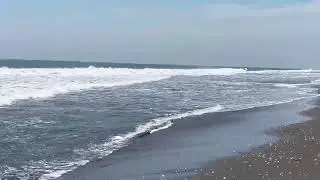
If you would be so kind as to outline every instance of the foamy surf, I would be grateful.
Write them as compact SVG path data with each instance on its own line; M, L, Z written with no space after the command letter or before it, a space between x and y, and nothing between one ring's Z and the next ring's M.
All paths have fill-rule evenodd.
M73 151L77 154L81 155L83 158L83 160L79 160L72 162L54 162L50 163L41 161L33 164L31 169L34 171L40 171L44 167L50 168L52 170L46 170L48 173L41 175L40 180L49 180L56 179L62 176L62 175L88 163L91 159L101 158L109 155L113 152L129 144L130 140L137 137L138 134L148 131L152 134L153 133L169 128L173 124L172 120L178 120L187 117L193 116L197 116L209 113L218 112L224 108L218 104L217 106L208 108L200 109L170 116L153 119L147 123L140 125L136 127L135 131L129 132L125 134L113 136L103 144L95 145L92 146L87 149L80 149Z
M84 165L90 161L90 160L98 158L102 158L109 155L115 151L129 144L130 140L137 138L138 135L147 131L151 134L168 128L172 126L174 120L178 120L184 118L193 116L197 116L209 113L217 112L223 109L223 107L219 105L216 106L202 109L200 109L170 116L153 119L148 122L149 123L142 124L136 127L134 131L123 134L117 135L110 138L103 144L93 145L87 149L78 149L74 151L77 155L78 154L83 157L84 160L79 161L72 163L68 163L71 164L70 169L66 169L55 171L42 175L40 179L45 180L55 179L61 176L65 173L69 172L75 169L76 167Z
M40 179L38 180L52 180L56 179L60 177L64 174L68 172L72 171L77 168L77 167L82 166L88 163L90 161L86 160L80 160L82 161L68 162L60 163L58 168L56 166L59 163L46 163L46 167L49 167L56 168L59 170L49 170L49 173L44 174L38 178Z
M296 88L300 85L302 84L290 84L278 83L273 85L276 87L285 88Z
M49 162L42 160L41 161L33 162L29 162L29 164L21 167L20 169L8 166L4 167L0 166L0 170L2 170L3 174L0 174L0 178L1 179L7 179L9 178L5 178L7 174L10 178L13 174L14 176L13 180L14 179L25 180L35 179L42 180L53 180L58 178L64 174L73 170L80 166L82 166L88 163L90 161L86 160L76 160L71 162L65 161L59 161ZM39 177L35 177L32 175L36 173L41 173L43 174ZM2 175L4 175L4 177L1 176Z
M180 75L185 76L223 75L231 75L241 73L245 73L246 69L234 69L230 68L214 69L139 69L117 68L97 68L93 67L85 68L35 68L17 69L2 67L0 70L0 106L9 105L18 100L23 100L31 98L47 98L52 97L58 94L64 94L72 92L77 92L94 88L120 86L126 86L139 83L143 83L157 81Z
M154 129L150 131L150 134L152 134L159 131L166 129L172 126L172 122L170 121L166 123L162 126L158 128Z
M144 124L142 124L136 127L134 131L126 133L127 134L122 134L109 138L104 144L94 145L90 147L86 150L84 149L76 150L75 152L82 155L93 157L102 157L106 156L110 154L114 151L128 144L129 141L134 138L138 137L138 135L142 133L147 132L153 133L170 127L172 125L172 121L174 120L178 120L186 117L197 116L209 113L217 112L223 109L223 107L219 105L216 105L218 106L208 108L200 109L170 116L153 119L148 122Z

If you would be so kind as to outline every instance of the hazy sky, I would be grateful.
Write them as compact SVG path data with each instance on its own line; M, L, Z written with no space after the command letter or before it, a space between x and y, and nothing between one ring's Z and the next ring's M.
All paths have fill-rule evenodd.
M298 67L320 69L320 2L304 0L214 0L161 0L157 1L147 0L56 0L52 1L36 0L0 0L0 58L44 59L100 61L150 63L247 66Z

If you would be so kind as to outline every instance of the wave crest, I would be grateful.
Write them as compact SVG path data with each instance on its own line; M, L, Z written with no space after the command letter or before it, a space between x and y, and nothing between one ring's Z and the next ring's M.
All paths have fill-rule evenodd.
M230 75L247 72L243 69L233 69L229 68L217 69L151 69L147 68L143 69L115 68L99 68L92 66L85 68L58 68L54 69L44 68L30 68L22 69L6 68L4 67L0 68L0 106L9 105L18 100L22 100L32 98L48 98L56 95L102 87L126 86L138 83L143 83L161 80L180 75L185 76L223 75Z
M134 131L126 133L127 134L117 135L112 137L108 139L105 143L97 145L94 145L85 150L86 149L79 149L75 151L76 153L82 155L80 156L93 157L102 157L106 156L110 154L114 151L128 144L128 143L131 139L136 138L140 135L139 134L147 132L152 133L168 128L172 125L172 121L182 119L187 117L203 115L204 114L216 112L220 111L224 108L218 104L217 106L191 111L180 114L173 115L165 117L162 117L150 120L150 121L144 124L142 124L136 127Z

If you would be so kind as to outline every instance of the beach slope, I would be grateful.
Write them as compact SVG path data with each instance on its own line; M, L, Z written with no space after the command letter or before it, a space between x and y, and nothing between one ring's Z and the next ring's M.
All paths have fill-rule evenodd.
M311 120L301 123L291 125L273 130L269 132L280 137L279 141L273 144L269 144L255 149L248 153L217 161L212 168L209 168L195 178L201 180L221 180L225 179L238 180L267 180L271 179L282 180L316 180L320 179L320 108L316 107L301 113L302 115L310 117Z

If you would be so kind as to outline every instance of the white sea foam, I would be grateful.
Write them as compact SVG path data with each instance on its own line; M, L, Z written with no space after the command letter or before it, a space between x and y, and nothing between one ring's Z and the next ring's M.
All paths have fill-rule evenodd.
M103 157L108 155L112 153L113 151L118 149L128 144L128 143L131 139L136 137L140 134L146 132L154 133L155 132L168 128L172 125L171 121L176 120L178 120L187 117L194 116L198 116L204 114L215 112L217 112L223 109L223 107L219 105L216 105L218 106L208 108L200 109L170 116L153 119L148 122L144 124L142 124L136 127L134 131L112 137L103 144L95 145L92 146L87 149L79 149L75 151L76 153L81 155L84 156L88 156L92 157L96 156L99 157Z
M90 161L86 160L82 160L70 162L66 161L56 162L58 161L52 162L47 162L43 160L42 161L32 162L31 161L29 165L22 166L22 169L19 169L12 167L7 166L3 167L0 166L0 178L6 179L5 176L7 175L9 176L13 175L18 178L22 180L27 180L32 179L34 178L30 178L30 174L37 173L41 173L46 172L38 178L40 179L38 180L51 180L56 179L63 175L64 174L73 170L80 166L82 166L88 163ZM4 177L1 177L2 174Z
M18 171L15 167L11 167L6 165L7 166L0 166L0 178L1 180L4 179L4 176L9 174L16 173Z
M166 123L163 125L163 126L156 129L151 130L150 133L152 134L158 131L160 131L168 128L172 126L172 122L170 121Z
M60 162L59 167L60 168L56 170L52 170L47 173L40 176L39 180L51 180L56 179L60 177L64 174L68 172L72 171L77 168L77 167L82 166L88 163L90 161L86 160L81 160L83 161L68 162L64 162L62 167ZM46 166L50 168L50 167L55 168L57 167L56 164L47 165L46 163Z
M114 151L118 149L127 145L131 139L135 138L141 133L148 131L152 133L168 128L172 125L172 120L176 120L187 117L192 116L196 116L208 113L216 112L221 110L224 108L218 104L217 106L208 108L195 110L180 114L164 117L153 119L147 123L140 125L133 131L126 134L113 136L103 144L95 145L92 146L87 149L81 149L75 150L75 153L80 154L85 160L80 160L72 162L50 162L41 161L34 163L30 166L25 167L26 172L39 172L43 171L43 166L51 170L45 170L48 172L44 174L38 179L43 180L49 180L56 179L62 176L62 175L88 163L91 159L96 158L101 158L110 154Z
M46 98L65 93L74 92L102 87L123 86L132 85L132 84L157 81L179 75L188 76L220 75L230 75L247 72L245 69L234 69L230 68L214 69L139 69L117 68L97 68L93 67L85 68L58 68L54 69L44 68L39 68L17 69L2 67L0 70L0 106L9 105L14 101L32 98Z
M278 84L273 84L275 85L273 86L280 87L283 88L281 87L288 88L294 88L298 87L299 84L291 84L277 83Z

